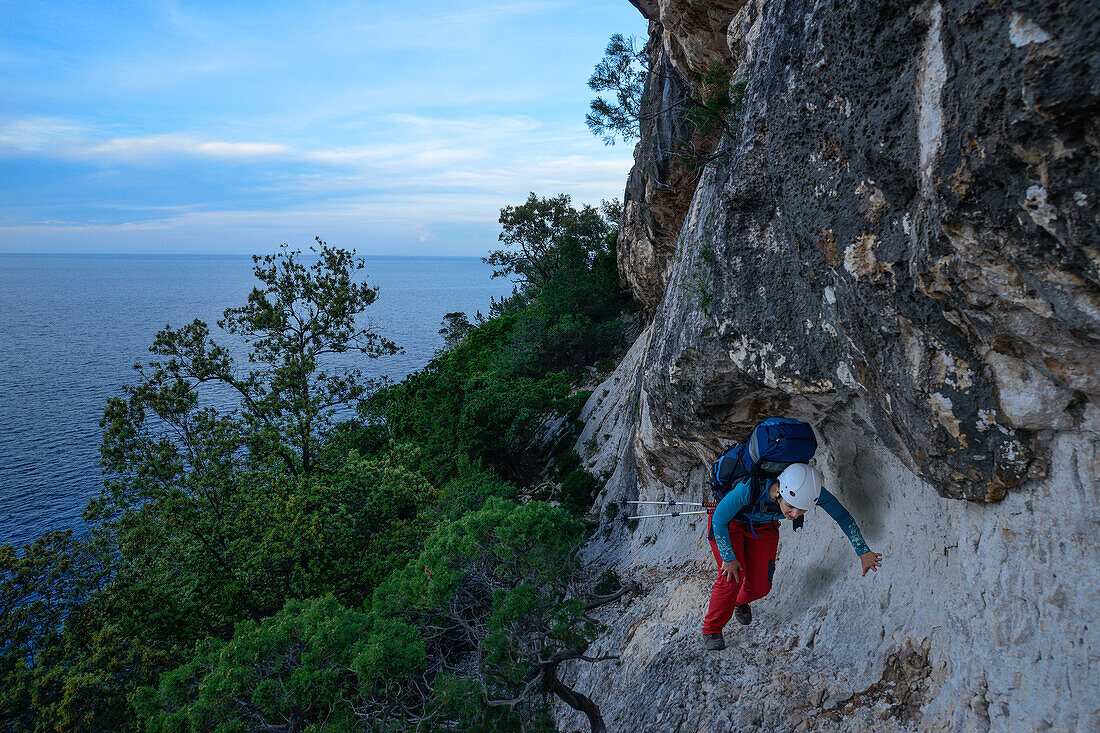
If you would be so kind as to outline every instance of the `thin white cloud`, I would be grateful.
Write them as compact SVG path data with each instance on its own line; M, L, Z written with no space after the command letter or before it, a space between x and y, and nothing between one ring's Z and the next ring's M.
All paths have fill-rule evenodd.
M411 169L436 168L471 162L484 157L486 151L473 148L443 147L427 147L423 144L409 143L334 149L315 152L306 154L305 158L336 166L363 168L369 169L383 167Z
M101 223L94 222L46 221L5 225L0 225L0 233L87 232L115 232L227 227L259 227L277 230L299 225L304 221L323 222L339 222L366 225L380 223L407 223L419 220L487 223L496 221L495 209L493 215L479 213L493 207L494 201L481 196L456 194L425 201L395 197L381 197L375 201L329 205L318 208L287 208L251 211L227 210L188 212L173 216L137 222Z
M177 221L172 219L159 219L150 221L134 222L108 223L96 223L61 221L47 221L8 225L0 225L0 233L40 233L47 232L51 233L74 232L117 232L162 230L173 228L178 225Z
M74 121L51 117L19 119L0 125L0 155L6 149L22 154L34 153L53 158L72 159L95 157L124 161L161 155L185 155L222 158L246 158L291 153L290 148L284 145L265 142L233 142L199 137L185 134L167 134L143 136L104 138L100 131Z
M368 176L383 173L407 178L408 173L420 174L484 166L499 163L502 150L520 150L541 126L528 117L487 117L462 120L409 115L389 115L379 123L385 127L387 143L315 151L302 154L307 159L345 168L360 169Z
M375 134L388 142L342 148L302 151L280 143L265 141L226 141L183 133L108 138L85 125L58 118L20 119L0 127L0 147L58 158L124 163L168 156L235 159L262 159L332 166L333 174L320 176L313 172L280 176L278 183L295 189L299 177L305 187L316 189L326 186L339 190L357 186L491 188L524 179L537 186L540 181L581 183L594 177L621 176L629 161L625 150L614 158L596 158L571 151L591 147L584 130L544 131L536 120L522 116L483 117L470 119L436 118L419 115L388 115L379 121ZM547 149L561 154L548 155ZM341 175L336 169L350 171Z
M196 134L178 133L107 138L99 131L76 122L59 118L25 118L0 125L0 149L5 147L23 153L32 152L58 158L104 157L125 160L166 155L242 158L264 156L281 156L287 159L308 160L347 166L394 162L413 167L437 166L463 162L483 157L491 150L524 137L537 130L540 124L529 118L513 116L476 118L465 120L408 115L388 115L379 124L386 128L386 137L394 142L314 151L296 150L284 144L262 141L235 142L204 138Z
M141 158L162 155L191 155L205 157L232 158L250 158L285 154L291 152L287 146L277 144L250 142L231 142L215 140L204 140L186 135L167 134L151 136L115 138L82 150L82 154L92 156L102 156L121 159Z
M70 149L81 140L86 139L90 132L89 128L76 122L57 117L32 117L13 120L0 125L0 151L5 148L24 153L43 153L48 155L57 151Z
M0 225L0 233L91 232L177 230L245 227L278 230L300 227L305 221L316 225L319 231L336 224L368 227L377 224L475 224L496 225L502 204L520 202L532 188L544 196L558 193L561 189L538 185L540 180L503 171L489 171L477 176L480 185L454 186L448 191L425 195L419 191L393 192L382 190L342 197L315 206L281 207L247 211L235 210L173 210L166 207L151 207L159 216L148 220L111 223L98 222L46 221ZM612 180L572 189L574 204L598 202L602 198L617 196L616 187L621 188L621 175Z

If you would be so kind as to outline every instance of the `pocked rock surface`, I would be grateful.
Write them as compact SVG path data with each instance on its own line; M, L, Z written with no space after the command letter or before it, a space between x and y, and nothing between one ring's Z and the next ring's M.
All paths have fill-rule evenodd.
M1100 369L1100 185L1100 6L1087 2L819 3L761 0L725 5L691 0L641 4L658 28L671 63L689 86L699 60L721 56L746 87L744 108L685 205L665 277L631 278L633 238L621 237L620 265L628 282L661 283L651 324L611 379L593 394L578 451L609 480L595 508L602 522L587 555L593 573L610 566L645 588L627 607L604 608L607 630L595 647L621 659L596 665L573 663L570 681L600 704L610 730L1100 730L1100 568ZM704 473L716 456L763 417L779 414L810 420L821 438L816 463L884 560L882 571L863 578L850 544L824 512L816 511L797 535L783 527L774 591L754 606L754 625L727 627L729 650L703 653L699 630L716 570L705 539L705 518L647 519L632 530L612 516L622 498L709 500ZM587 729L584 717L558 706L562 730ZM728 32L711 32L718 16Z
M586 554L593 573L609 566L644 589L625 606L603 609L607 630L589 653L621 655L619 661L574 665L569 680L599 703L610 730L724 731L729 730L1094 730L1100 722L1095 616L1100 599L1100 579L1092 567L1098 552L1100 433L1059 433L1052 454L1052 478L1030 483L1027 492L1013 491L993 509L989 505L943 499L879 441L857 402L818 420L815 427L824 440L815 459L829 487L856 517L871 548L884 554L883 570L861 577L858 559L841 531L823 511L812 512L802 532L783 526L772 594L753 604L754 622L749 628L730 622L725 652L704 652L699 631L716 571L706 539L705 516L641 520L632 531L615 501L626 498L699 499L697 471L682 485L641 492L630 463L596 451L588 457L593 468L614 471L601 500L601 525ZM586 730L587 720L559 706L561 730ZM618 384L630 384L630 374L622 373Z

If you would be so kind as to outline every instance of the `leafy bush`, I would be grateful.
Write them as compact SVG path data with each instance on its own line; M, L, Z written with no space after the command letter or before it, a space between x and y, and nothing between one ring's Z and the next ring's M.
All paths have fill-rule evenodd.
M418 470L438 483L446 483L462 460L488 465L509 481L523 484L549 460L545 426L550 419L573 416L578 408L574 382L584 373L583 368L604 356L621 341L622 328L619 316L630 302L619 280L614 247L621 207L612 201L598 210L590 206L574 209L566 195L540 199L532 193L524 204L501 210L503 248L484 259L495 267L495 276L512 276L518 285L512 297L494 304L494 318L460 330L463 335L422 370L379 392L363 411L368 422L386 427L392 440L414 443L423 449L424 461ZM469 324L460 314L448 314L450 323Z
M467 716L472 728L492 723L498 731L519 729L517 713L523 721L537 718L545 706L547 694L558 694L570 705L585 697L565 686L556 675L560 662L582 657L599 626L586 616L586 593L579 580L577 551L583 539L584 524L563 509L536 502L523 505L492 497L483 509L441 526L426 542L420 556L380 586L373 598L372 613L418 626L424 639L427 669L435 675L429 703L409 698L406 690L394 690L391 697L376 701L380 709L403 709L411 718L431 709Z
M602 572L595 585L593 591L597 595L607 595L613 593L623 587L622 581L618 573L612 569L607 569Z
M305 601L290 601L280 612L259 622L247 621L240 623L227 643L213 640L198 644L192 659L163 675L157 688L145 687L133 695L133 706L149 733L270 730L329 731L360 730L360 700L422 666L425 648L417 630L396 620L382 620L341 606L331 594Z

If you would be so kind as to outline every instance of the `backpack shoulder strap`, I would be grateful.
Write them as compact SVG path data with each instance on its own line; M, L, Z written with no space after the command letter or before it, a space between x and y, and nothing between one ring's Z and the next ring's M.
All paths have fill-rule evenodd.
M750 496L749 507L755 507L766 490L768 479L755 470L750 476Z

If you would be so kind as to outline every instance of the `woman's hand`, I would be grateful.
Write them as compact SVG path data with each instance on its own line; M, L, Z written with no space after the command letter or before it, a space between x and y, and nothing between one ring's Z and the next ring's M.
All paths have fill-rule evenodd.
M725 576L728 582L735 583L739 583L742 576L742 567L736 558L731 561L724 561L721 566L720 573Z
M870 551L859 556L862 566L862 575L865 576L869 569L876 572L881 565L882 557L881 553L876 553Z

